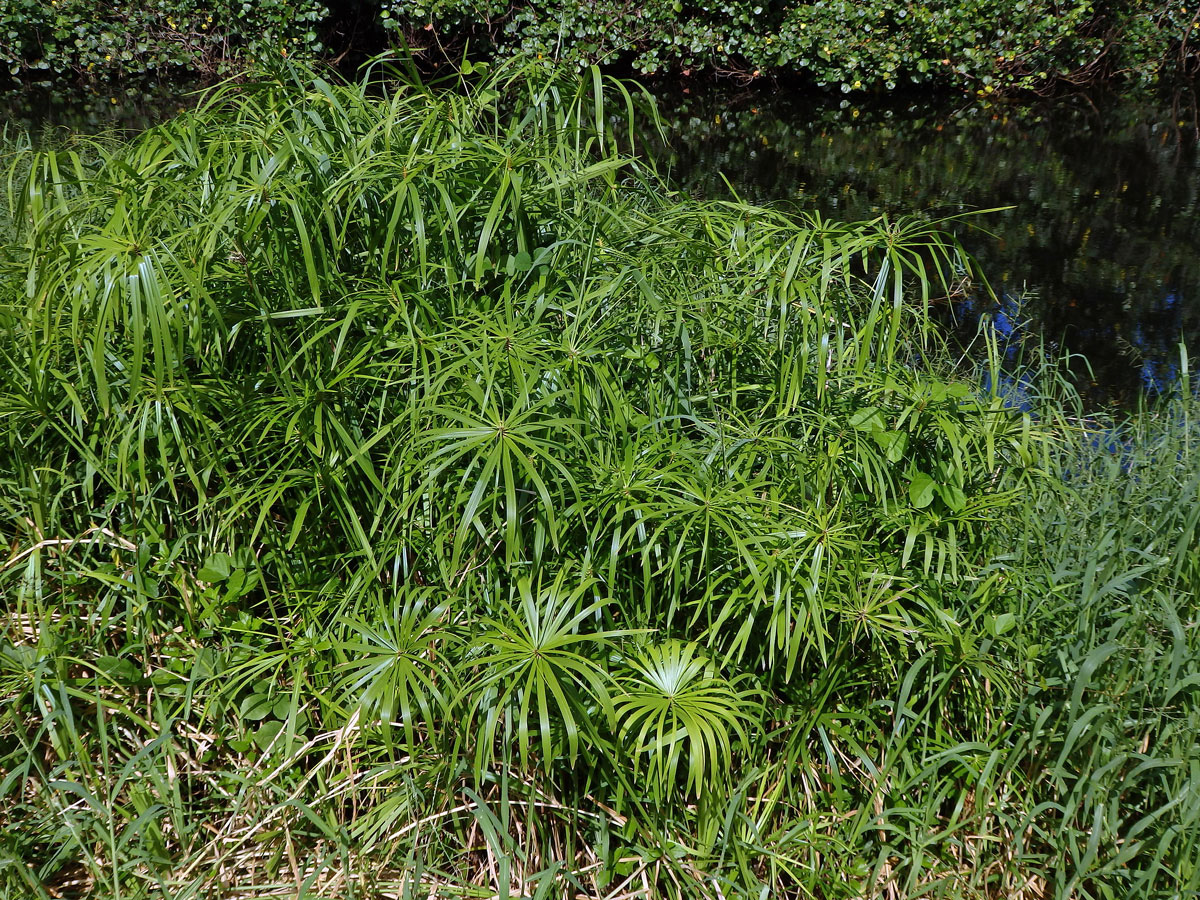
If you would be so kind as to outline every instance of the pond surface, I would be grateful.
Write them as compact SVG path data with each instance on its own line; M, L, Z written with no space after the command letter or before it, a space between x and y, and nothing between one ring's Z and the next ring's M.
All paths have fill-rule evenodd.
M865 219L888 213L916 213L936 217L1008 206L953 226L965 248L976 257L1000 302L967 301L953 310L964 332L973 333L980 312L994 312L998 329L1015 339L1044 341L1050 354L1083 354L1072 362L1073 379L1090 399L1132 403L1141 392L1169 391L1179 378L1181 341L1195 354L1200 348L1200 171L1195 93L1186 90L1150 103L1080 96L1020 108L978 101L959 107L912 104L860 107L826 97L806 100L781 94L693 95L676 91L659 95L671 139L659 152L661 167L688 191L710 197L729 197L729 183L745 201L793 203L838 218Z
M913 102L860 105L829 95L790 96L786 91L688 91L675 87L656 91L669 138L664 145L651 145L661 171L689 193L727 198L731 185L745 201L792 204L842 219L869 219L883 212L936 217L1008 206L953 226L965 248L977 258L1000 303L985 302L983 293L952 311L964 333L973 333L980 313L994 313L997 326L1015 341L1044 341L1050 354L1081 354L1072 363L1074 380L1092 400L1131 403L1142 393L1170 390L1179 377L1180 344L1200 353L1200 156L1197 152L1196 92L1186 88L1153 102L1079 96L1033 105L1011 106L980 101L953 105ZM138 130L195 102L193 89L169 84L157 90L96 88L62 92L43 90L0 99L0 120L20 129L49 125L90 132L112 128Z

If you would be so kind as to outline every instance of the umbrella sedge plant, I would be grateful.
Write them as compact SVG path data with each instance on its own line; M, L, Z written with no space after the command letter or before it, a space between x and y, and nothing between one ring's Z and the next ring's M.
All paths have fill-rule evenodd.
M0 518L8 552L0 568L5 633L0 641L0 883L10 895L131 897L480 895L550 897L1178 896L1197 887L1196 516L1193 449L1146 415L1143 481L1097 457L1086 485L1065 478L1090 426L1056 400L1037 418L982 390L945 347L928 310L971 270L954 241L916 219L842 223L731 202L699 203L673 193L626 141L645 96L592 70L580 79L520 61L427 85L410 70L344 84L301 70L214 89L197 108L125 142L73 138L51 149L20 149L8 177L0 302ZM1157 522L1163 538L1142 542L1124 508Z

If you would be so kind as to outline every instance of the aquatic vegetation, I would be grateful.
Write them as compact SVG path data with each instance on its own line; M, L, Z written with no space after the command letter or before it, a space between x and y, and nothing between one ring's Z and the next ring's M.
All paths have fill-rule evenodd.
M613 131L611 116L632 115L631 89L594 71L577 83L513 65L434 89L410 74L389 87L269 80L219 91L203 105L126 143L85 142L22 156L7 199L15 229L0 253L0 518L11 549L0 569L5 633L0 646L0 849L7 892L193 898L271 890L298 896L488 895L521 896L1176 896L1200 884L1196 611L1197 475L1188 427L1142 441L1146 479L1103 466L1085 485L1060 479L1093 425L1049 401L1031 415L957 371L927 311L971 266L936 224L900 219L844 224L729 202L698 203L671 192Z

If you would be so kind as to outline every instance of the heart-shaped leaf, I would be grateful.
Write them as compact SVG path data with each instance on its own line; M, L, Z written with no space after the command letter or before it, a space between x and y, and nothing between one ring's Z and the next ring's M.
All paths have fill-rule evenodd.
M271 714L274 702L266 693L255 693L244 699L241 703L239 711L242 718L249 721L259 721Z
M926 508L932 501L937 491L938 484L926 473L918 472L909 487L909 495L911 503L918 508Z
M206 559L200 570L196 573L196 577L201 581L212 583L223 581L229 577L232 570L232 559L228 554L219 552L211 555Z

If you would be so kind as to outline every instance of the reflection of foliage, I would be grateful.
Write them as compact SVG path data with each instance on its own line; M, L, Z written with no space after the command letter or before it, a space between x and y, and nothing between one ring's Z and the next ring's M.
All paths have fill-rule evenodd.
M1200 223L1194 214L1200 195L1193 130L1181 127L1179 106L1102 102L1099 107L1072 100L1021 111L986 105L955 111L920 108L813 110L783 103L755 107L764 99L723 100L711 97L665 100L672 140L659 157L688 191L713 197L727 192L724 177L741 196L758 202L789 201L849 219L868 218L885 211L928 209L932 214L1004 207L962 227L961 239L980 261L994 288L1035 296L1027 310L1037 330L1052 340L1065 334L1070 349L1088 355L1098 379L1114 388L1133 388L1139 377L1130 362L1144 370L1176 357L1181 334L1200 334L1200 310L1194 300L1200 284Z
M185 79L174 79L162 82L135 79L127 82L97 81L65 92L51 82L26 85L19 90L0 95L0 120L8 125L7 139L31 140L40 145L55 144L75 134L97 134L109 132L133 135L197 105L202 96L198 83ZM8 148L0 145L0 154Z

